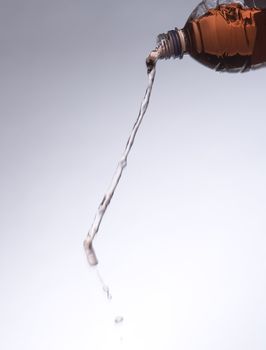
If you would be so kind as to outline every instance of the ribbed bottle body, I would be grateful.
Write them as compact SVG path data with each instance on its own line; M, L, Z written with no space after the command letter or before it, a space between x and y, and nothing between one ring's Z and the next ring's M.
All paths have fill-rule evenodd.
M266 10L265 1L256 1L261 3L262 8L254 7L254 1L241 1L231 2L223 1L215 7L211 7L213 3L217 4L217 1L204 1L198 5L189 18L183 30L186 40L187 45L186 50L194 59L211 68L221 71L244 71L264 65L266 61ZM246 4L252 2L253 7L250 7Z

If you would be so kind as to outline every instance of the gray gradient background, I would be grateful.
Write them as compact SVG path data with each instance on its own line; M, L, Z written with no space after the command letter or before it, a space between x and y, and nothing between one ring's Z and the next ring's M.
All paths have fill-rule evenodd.
M108 304L94 271L88 267L81 245L104 193L107 188L136 117L147 83L144 61L158 34L184 24L197 1L122 1L0 0L1 86L1 248L0 348L7 350L87 349L96 350L115 349L224 350L261 350L266 348L266 303L265 298L266 276L266 218L266 138L265 95L266 69L243 74L219 74L207 69L190 58L159 62L151 103L129 158L128 165L94 244L100 261L99 268L113 294L113 301ZM118 331L113 324L113 316L123 314L125 321Z

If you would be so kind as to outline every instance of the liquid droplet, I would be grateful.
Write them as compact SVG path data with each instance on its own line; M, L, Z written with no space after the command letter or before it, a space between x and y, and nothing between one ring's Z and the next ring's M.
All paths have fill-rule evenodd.
M105 292L108 299L111 300L112 299L112 295L111 294L108 286L106 285L103 286L103 291Z
M117 324L122 324L122 323L124 320L125 319L121 316L117 316L114 321L116 325Z

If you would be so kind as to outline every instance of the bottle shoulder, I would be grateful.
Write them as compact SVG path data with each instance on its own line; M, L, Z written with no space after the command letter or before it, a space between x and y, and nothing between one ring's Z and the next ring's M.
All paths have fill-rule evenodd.
M195 19L200 17L207 13L210 9L214 9L221 5L223 5L238 4L244 8L255 8L266 9L266 0L215 0L202 0L196 7L192 12L188 20Z

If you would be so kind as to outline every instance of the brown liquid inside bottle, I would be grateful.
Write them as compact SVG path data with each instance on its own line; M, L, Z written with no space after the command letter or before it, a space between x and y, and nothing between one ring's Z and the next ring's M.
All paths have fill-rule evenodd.
M243 71L266 62L266 10L255 8L244 8L238 4L232 4L228 5L221 5L214 9L209 10L205 15L195 19L189 19L183 30L186 38L187 46L187 52L198 61L209 67L217 70L236 71L240 70Z

